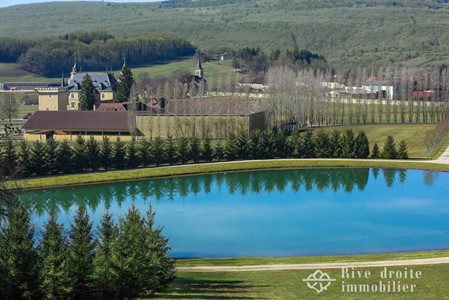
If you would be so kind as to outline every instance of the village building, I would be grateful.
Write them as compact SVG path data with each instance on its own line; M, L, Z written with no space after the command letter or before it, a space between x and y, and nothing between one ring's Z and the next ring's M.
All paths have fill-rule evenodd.
M268 87L265 77L261 76L255 76L253 77L246 77L239 80L238 85L239 87L248 89L250 92L261 93Z
M125 141L133 140L133 136L139 136L142 134L134 128L135 122L130 121L128 112L119 111L111 112L105 111L101 112L95 111L36 111L25 123L22 127L24 134L24 139L27 141L64 140L76 140L77 136L81 136L87 139L92 136L99 141L106 137L114 140L118 137Z
M67 110L68 102L68 94L67 87L50 87L46 88L37 88L36 91L38 95L39 111L63 111Z

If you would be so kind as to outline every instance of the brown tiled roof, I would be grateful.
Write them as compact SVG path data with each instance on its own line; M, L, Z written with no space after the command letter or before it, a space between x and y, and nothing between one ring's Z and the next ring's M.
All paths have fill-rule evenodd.
M127 111L122 103L102 103L98 109L96 110L97 112L104 111Z
M265 111L268 103L264 100L236 99L223 99L219 100L215 99L206 99L196 99L168 100L165 109L165 113L172 115L233 115L246 116L258 112Z
M116 131L129 131L128 118L128 112L109 112L87 111L36 111L26 122L22 127L24 130L36 130L40 129L55 130L93 130Z

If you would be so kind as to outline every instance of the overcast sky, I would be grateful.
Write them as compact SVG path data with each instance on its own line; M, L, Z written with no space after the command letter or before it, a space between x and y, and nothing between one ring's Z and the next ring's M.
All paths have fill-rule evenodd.
M21 4L37 3L50 2L52 1L48 0L0 0L0 7L4 7ZM163 0L105 0L105 2L154 2L161 1ZM75 0L57 0L58 2L67 1L77 1ZM83 1L100 1L98 0L80 0Z

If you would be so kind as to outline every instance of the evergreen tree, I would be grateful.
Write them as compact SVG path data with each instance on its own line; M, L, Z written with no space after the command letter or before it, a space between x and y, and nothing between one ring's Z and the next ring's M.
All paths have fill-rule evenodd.
M397 154L395 142L393 137L391 136L387 136L386 141L383 148L381 156L385 159L395 159L397 158Z
M95 171L99 168L101 162L100 157L100 148L98 143L93 136L90 136L89 140L87 141L86 148L86 158L87 160L86 165L90 170Z
M17 173L18 155L16 154L16 150L14 144L11 140L8 139L6 146L4 150L1 154L1 160L2 170L1 170L5 176L13 176Z
M203 140L201 146L201 152L200 150L201 155L201 159L205 161L206 162L211 162L213 159L213 152L210 138L206 136Z
M360 131L362 132L359 132L355 140L355 156L358 158L365 158L369 157L370 153L369 141L365 133L366 132Z
M261 142L262 137L262 133L260 130L256 130L251 133L250 138L250 158L255 159L260 159L264 158L264 152L263 145Z
M58 155L57 157L58 151L58 149L59 143L52 139L46 141L46 149L47 167L48 171L52 174L58 173Z
M132 141L128 143L127 148L127 155L126 153L127 161L127 166L129 169L133 169L137 168L140 164L140 162L139 158L137 154L137 148L136 143L133 139Z
M83 79L81 83L81 90L79 94L79 110L93 110L93 108L95 104L95 87L89 74L86 73L83 78Z
M188 149L189 155L188 155L190 159L194 161L194 163L197 163L199 161L200 157L200 147L201 143L199 139L195 136L194 136L190 138Z
M153 162L158 166L160 166L164 161L164 144L161 138L159 137L157 137L152 141L151 146L151 157Z
M217 142L213 148L213 156L215 160L220 161L224 158L224 150L222 145L221 142Z
M97 287L98 298L103 299L110 299L117 298L117 288L116 284L118 281L118 275L112 260L112 247L117 237L117 227L114 223L111 214L108 212L102 216L100 225L98 229L99 234L94 261L94 276Z
M399 147L397 153L397 158L402 159L408 159L408 154L406 142L403 140L401 140L399 144Z
M244 160L249 158L250 156L250 146L248 134L244 131L242 131L238 134L237 139L237 147L238 149L237 154L237 158L240 159Z
M19 171L21 175L22 176L26 177L31 175L30 164L30 150L27 143L28 142L22 141L19 146L18 159Z
M319 158L328 158L332 156L332 152L330 145L330 139L328 133L323 130L319 130L315 138L315 156Z
M34 246L34 230L31 224L29 213L23 207L19 206L10 211L9 219L9 224L4 233L4 246L7 247L2 249L5 253L5 257L4 265L6 272L6 281L2 281L1 285L6 285L8 298L13 299L38 299L38 293L37 252Z
M141 162L143 167L149 167L147 166L151 165L151 154L150 143L145 139L141 142L140 143L138 149L138 153L139 161Z
M290 147L288 147L287 138L283 131L279 131L276 135L276 140L275 142L276 146L275 157L283 158L290 157L291 157L291 154Z
M47 161L45 144L39 141L35 141L33 144L33 147L31 147L30 158L30 170L32 174L40 175L44 175L48 172L47 165Z
M239 150L238 148L236 135L232 132L230 132L224 146L224 158L229 161L235 160L238 156Z
M259 146L263 151L263 158L270 159L275 157L277 153L276 137L273 131L267 131L262 134L262 136L260 142L261 145Z
M338 158L342 157L342 143L341 134L338 130L334 130L331 134L329 140L331 157L334 158Z
M73 171L76 172L80 172L84 170L86 168L87 164L87 158L86 143L84 138L80 135L78 135L75 144L73 151Z
M375 143L373 147L371 157L374 158L379 158L380 156L380 151L379 147L377 143Z
M91 299L93 296L95 284L93 274L93 261L95 253L94 250L95 247L94 240L92 233L92 223L89 219L88 213L83 206L80 206L76 213L73 224L71 224L69 249L67 263L71 294L70 292L71 299Z
M302 142L302 137L299 131L295 131L290 138L289 143L290 147L292 150L292 155L294 158L298 158L302 157L302 146L301 148Z
M314 142L313 133L310 131L306 131L304 135L302 137L300 145L300 151L301 157L306 158L311 158L315 157L315 146Z
M345 158L354 158L355 156L355 142L354 133L352 129L347 129L344 133L342 137L342 157Z
M171 165L172 165L177 162L177 159L176 146L171 136L168 136L164 143L164 153L165 157L164 160Z
M181 137L178 139L177 146L177 155L179 160L180 158L181 163L184 164L189 161L188 152L188 142L187 138L183 137Z
M112 166L112 155L113 151L112 146L108 137L104 137L100 148L100 155L101 167L106 170L110 169Z
M125 62L121 70L117 85L117 98L118 102L125 102L129 101L132 88L132 87L135 82L132 72Z
M56 155L56 163L58 172L67 173L72 172L73 170L73 151L69 144L68 140L63 140L59 145Z
M145 263L145 256L148 249L146 249L146 239L144 221L136 207L133 205L128 211L124 219L120 219L117 234L117 238L113 240L112 251L112 261L114 265L115 275L117 278L116 286L118 291L117 298L121 299L126 298L137 298L142 291L145 283L148 280L146 270L148 267Z
M114 168L118 170L124 169L126 165L126 146L124 142L122 142L119 136L114 143L113 145L112 158Z
M49 219L45 225L45 229L39 247L39 267L40 289L44 299L63 299L68 298L69 292L71 292L68 275L67 262L67 241L63 234L63 225L59 225L57 222L57 216L53 211L50 215Z
M155 292L159 292L165 289L175 278L175 261L167 255L171 249L168 245L168 239L163 236L161 227L155 227L155 213L150 205L145 222L145 247L147 250L145 253L145 265L144 272L145 270L144 278L150 279L144 282L142 297L148 297L153 296Z

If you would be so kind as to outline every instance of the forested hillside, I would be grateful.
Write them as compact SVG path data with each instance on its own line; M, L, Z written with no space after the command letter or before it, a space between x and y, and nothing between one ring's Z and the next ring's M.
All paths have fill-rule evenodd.
M247 47L255 48L259 47L267 53L275 49L306 49L324 56L331 63L356 64L377 64L384 65L401 62L406 65L429 65L449 62L449 4L444 0L398 0L394 1L368 0L251 0L247 1L233 0L210 0L190 1L184 0L144 3L73 2L20 5L0 9L0 36L33 37L45 35L58 36L71 32L101 30L115 36L144 33L173 34L188 41L203 50L225 47L236 49Z

